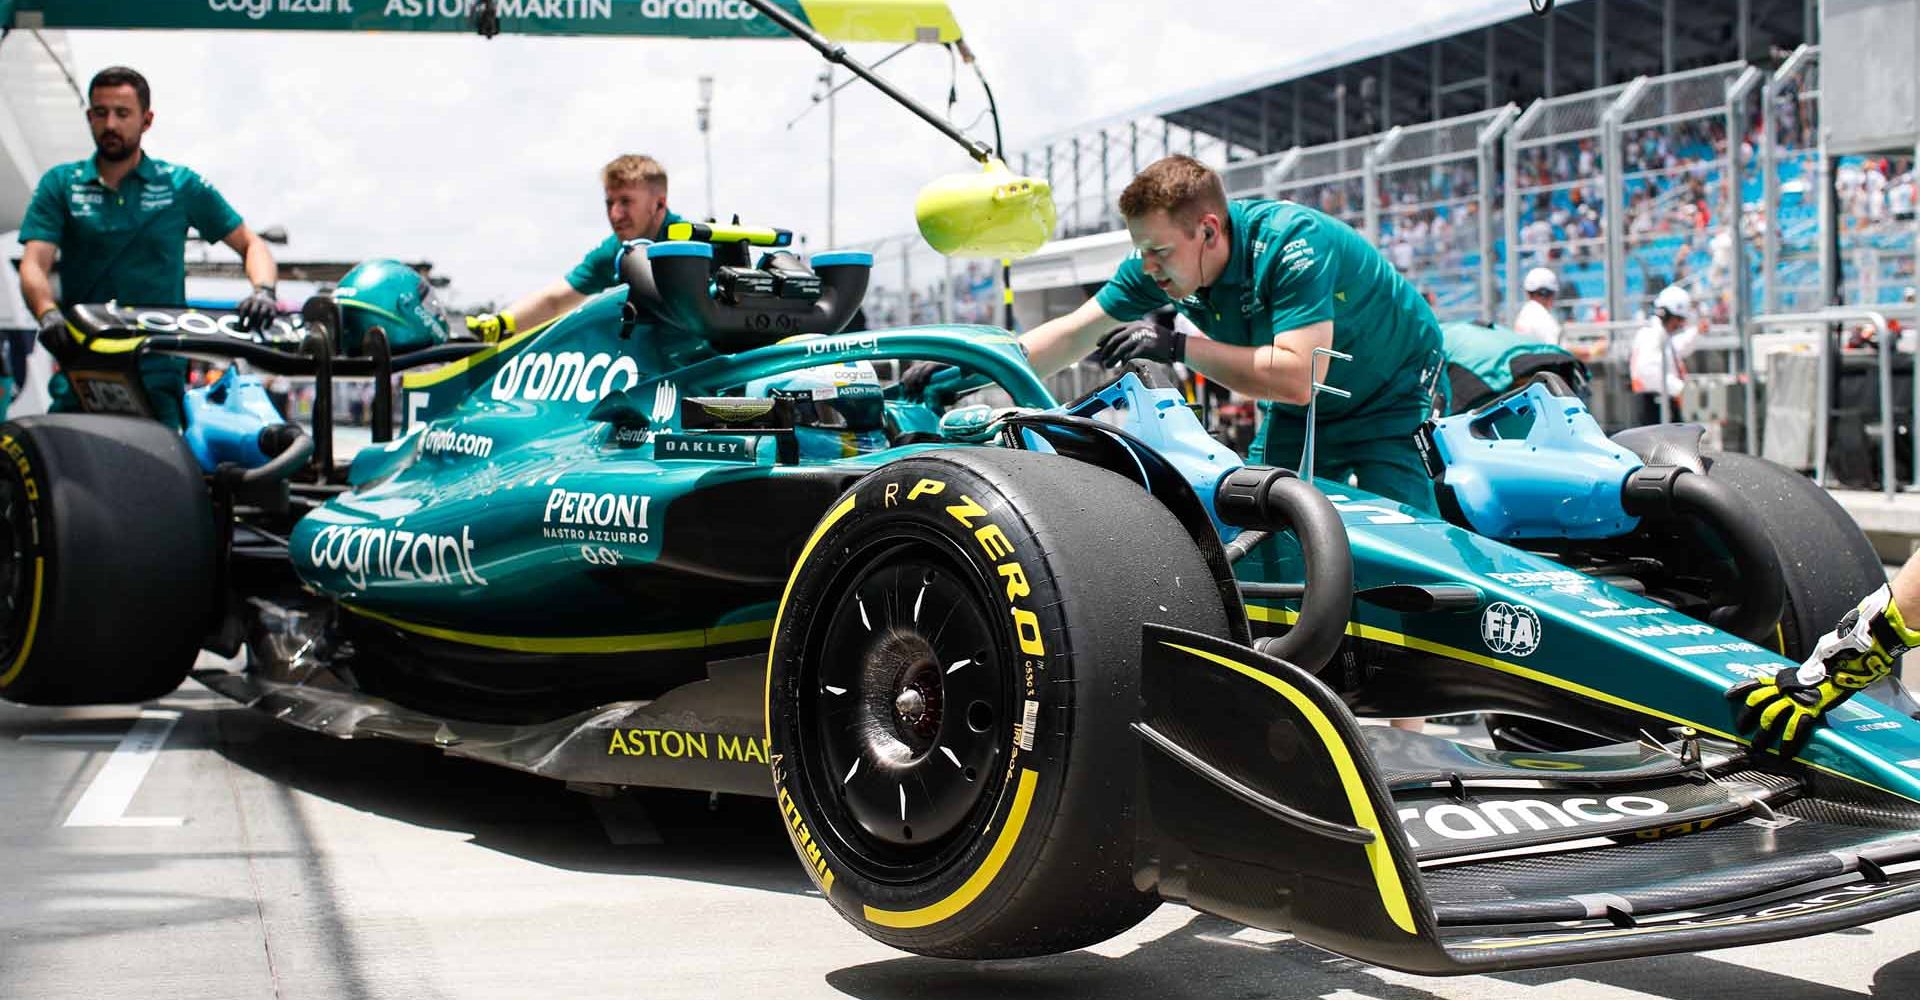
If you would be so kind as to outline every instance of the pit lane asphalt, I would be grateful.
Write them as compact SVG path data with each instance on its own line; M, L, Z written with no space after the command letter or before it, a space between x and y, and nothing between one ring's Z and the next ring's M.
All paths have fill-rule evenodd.
M792 997L925 998L1337 997L1343 1000L1521 1000L1525 998L1814 998L1920 996L1920 914L1794 943L1557 970L1436 980L1373 969L1277 936L1168 906L1119 939L1086 951L1039 960L971 964L917 958L878 945L834 915L803 876L769 801L657 793L632 801L594 799L549 782L389 742L333 740L284 727L192 684L146 708L145 731L165 730L167 711L180 714L144 773L116 755L143 708L32 709L0 705L0 998L259 998ZM80 822L150 824L67 826L81 804Z

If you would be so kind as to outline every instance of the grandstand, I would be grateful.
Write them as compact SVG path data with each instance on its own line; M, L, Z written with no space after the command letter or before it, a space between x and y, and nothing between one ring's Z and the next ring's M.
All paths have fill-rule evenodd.
M1831 281L1837 303L1900 303L1915 280L1913 154L1837 159L1831 169L1838 248L1831 275L1822 275L1820 245L1819 5L1813 0L1562 0L1550 18L1534 18L1515 0L1490 0L1480 8L1224 84L1182 94L1043 138L1011 154L1016 168L1049 179L1056 193L1061 241L1014 271L1022 326L1053 312L1049 287L1097 285L1113 252L1098 235L1120 229L1114 199L1137 168L1168 152L1189 152L1221 170L1233 197L1287 197L1328 211L1369 236L1429 296L1442 318L1511 318L1525 266L1545 262L1560 272L1569 320L1600 323L1632 319L1662 285L1677 281L1711 306L1716 324L1734 319L1735 259L1744 261L1747 315L1816 307ZM973 280L948 280L937 258L909 261L903 247L900 269L878 268L875 285L914 288L893 297L921 302L916 319L992 315L1000 290ZM1738 254L1731 228L1736 182L1742 218ZM1093 256L1061 266L1061 253Z

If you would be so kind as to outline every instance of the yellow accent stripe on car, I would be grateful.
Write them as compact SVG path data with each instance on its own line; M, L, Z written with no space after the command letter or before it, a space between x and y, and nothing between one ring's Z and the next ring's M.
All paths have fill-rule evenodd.
M425 389L465 374L473 368L485 363L504 351L543 331L557 321L557 317L540 325L519 333L484 350L430 371L405 374L402 379L402 388L412 390Z
M794 564L777 609L771 634L778 634L779 626L796 580L814 548L823 535L855 506L857 497L849 494L821 520L805 544ZM765 724L767 740L771 741L771 681L774 650L770 643L766 674L763 686L763 720Z
M1390 630L1350 622L1346 632L1357 637L1444 656L1487 667L1640 713L1674 722L1743 745L1751 745L1751 740L1706 724L1667 713L1564 679L1469 651L1421 639ZM1246 609L1250 620L1291 625L1298 620L1299 612L1248 603ZM1798 760L1804 766L1918 803L1920 800L1892 788L1803 759Z
M839 42L951 43L963 37L957 21L944 0L800 0L801 11L813 28L829 38Z
M1730 740L1739 740L1734 734L1636 703L1584 685L1478 653L1422 639L1386 629L1350 622L1346 632L1357 637L1448 657L1518 676L1540 683L1576 693L1588 698L1643 714L1664 719ZM1295 611L1249 604L1247 610L1249 619L1289 625L1294 624L1300 615Z
M766 638L772 634L772 623L766 620L706 628L647 634L568 638L527 637L463 632L410 622L363 608L342 604L355 614L413 633L456 643L521 653L558 654L628 653L691 649Z
M1408 899L1386 835L1374 809L1349 748L1325 713L1296 687L1266 672L1207 651L1164 641L1163 645L1222 665L1278 693L1306 718L1326 747L1341 781L1357 826L1373 831L1374 839L1364 846L1384 909L1396 925L1409 934L1417 934Z
M89 352L97 354L123 354L132 352L142 345L147 338L145 335L134 337L114 337L96 336L89 341L76 336L76 342L86 347Z
M44 557L36 557L34 563L34 582L27 628L20 649L13 662L5 673L0 675L0 688L4 688L13 682L22 670L31 652L36 633L42 600L44 576Z
M1039 775L1031 769L1022 769L1010 811L985 860L959 888L943 899L924 907L906 911L881 910L870 905L863 906L863 914L869 922L890 928L903 929L926 927L955 915L975 901L999 873L1018 840L1028 816Z

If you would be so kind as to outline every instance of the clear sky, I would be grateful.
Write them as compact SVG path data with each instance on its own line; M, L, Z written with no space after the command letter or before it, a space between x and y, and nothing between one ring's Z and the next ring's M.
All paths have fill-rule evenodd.
M646 152L664 161L672 177L671 203L684 214L705 216L703 164L695 117L698 76L716 76L712 135L716 212L802 231L816 250L826 241L826 113L807 110L823 60L798 41L704 42L669 40L151 31L69 33L77 77L118 62L139 68L153 82L156 122L145 145L155 155L190 165L214 181L255 228L283 224L293 238L288 257L429 259L455 280L449 302L504 301L561 275L607 233L596 170L617 153ZM999 99L1010 150L1028 140L1184 90L1246 76L1376 35L1486 7L1486 0L1188 0L1154 3L949 0ZM838 236L841 243L911 230L913 195L925 180L970 165L958 147L858 83L838 101ZM922 46L891 61L882 72L925 101L944 109L951 75L944 50ZM963 71L955 119L969 124L984 107L978 88ZM890 45L859 45L853 54L871 62L889 53Z

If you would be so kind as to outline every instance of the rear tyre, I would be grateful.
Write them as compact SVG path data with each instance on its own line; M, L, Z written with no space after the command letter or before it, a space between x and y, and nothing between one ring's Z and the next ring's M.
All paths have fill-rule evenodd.
M1786 605L1771 647L1791 661L1805 658L1818 640L1867 594L1887 581L1878 553L1845 510L1823 489L1795 471L1755 457L1737 453L1704 453L1709 477L1731 488L1749 505L1775 549L1786 590ZM1608 742L1591 734L1529 717L1490 714L1486 719L1492 741L1500 749L1535 752L1580 749Z
M779 802L802 860L833 905L856 926L889 945L926 955L978 959L1055 953L1102 941L1141 920L1159 901L1133 886L1137 745L1127 724L1138 715L1141 623L1151 621L1221 635L1228 625L1214 577L1177 519L1138 486L1109 472L1052 455L992 449L956 449L894 463L861 481L830 510L799 560L780 611L768 670L769 740Z
M1793 470L1745 454L1723 453L1708 456L1710 478L1728 485L1752 507L1777 551L1788 599L1773 646L1789 659L1802 660L1820 638L1865 596L1887 582L1884 567L1871 543L1850 516L1824 489Z
M0 425L0 628L0 698L23 704L64 705L144 701L173 691L191 668L214 607L216 539L209 495L198 467L178 433L152 421L110 416L68 414L31 417Z

